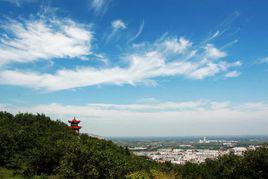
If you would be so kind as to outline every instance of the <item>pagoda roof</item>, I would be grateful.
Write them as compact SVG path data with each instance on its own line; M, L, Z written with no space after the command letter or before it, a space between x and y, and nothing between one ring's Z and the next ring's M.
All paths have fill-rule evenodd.
M72 120L68 120L68 122L72 124L76 124L80 123L80 120L78 120L74 117Z
M68 126L71 128L77 130L81 129L81 126Z

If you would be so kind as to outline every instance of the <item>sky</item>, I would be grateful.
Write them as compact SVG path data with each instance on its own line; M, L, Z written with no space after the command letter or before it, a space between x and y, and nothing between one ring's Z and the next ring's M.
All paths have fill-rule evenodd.
M43 113L55 120L66 122L74 116L81 120L82 132L104 136L165 136L228 135L268 135L268 95L267 91L268 83L268 13L266 0L240 0L229 2L222 0L170 0L148 1L102 0L0 0L0 109L15 114L22 112Z

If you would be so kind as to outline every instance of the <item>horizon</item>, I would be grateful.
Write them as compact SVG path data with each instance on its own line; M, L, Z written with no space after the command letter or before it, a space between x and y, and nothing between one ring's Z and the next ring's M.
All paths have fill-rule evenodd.
M57 0L0 0L0 110L16 114L20 112L43 113L55 120L58 119L66 123L74 116L81 121L81 133L89 133L101 136L119 137L160 136L215 136L220 135L251 136L268 135L268 77L268 43L267 39L268 23L267 1L263 0L254 1L240 0L230 3L223 0L215 1L211 0L197 1L192 0L138 1L127 2L123 0L82 0L78 2L70 0L63 1Z
M223 138L228 137L268 137L268 135L266 134L262 135L204 135L206 136L202 135L192 136L191 135L187 136L102 136L100 137L116 138L167 138L171 137L169 138L180 137L178 138L189 137L196 138L200 137L204 138L203 137L209 138L210 137L225 137ZM86 132L85 134L87 134Z

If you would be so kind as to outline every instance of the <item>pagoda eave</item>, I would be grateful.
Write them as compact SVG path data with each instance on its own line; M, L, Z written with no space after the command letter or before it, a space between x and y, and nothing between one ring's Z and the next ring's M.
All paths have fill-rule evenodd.
M68 120L68 122L72 124L76 124L80 123L80 120Z
M81 126L71 126L69 127L75 130L77 130L81 129Z

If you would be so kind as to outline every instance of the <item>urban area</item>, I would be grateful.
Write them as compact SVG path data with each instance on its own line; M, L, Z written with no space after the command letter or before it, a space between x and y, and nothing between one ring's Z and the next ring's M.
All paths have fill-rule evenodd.
M232 139L214 139L208 140L205 136L204 138L180 142L176 142L176 140L142 140L120 140L116 142L123 144L129 148L133 153L139 156L146 156L150 158L159 162L164 162L169 161L175 164L184 164L187 162L200 163L205 162L206 159L214 159L225 154L232 153L236 155L243 155L244 152L248 150L253 150L260 146L264 143L263 140L256 138L254 139L250 138L246 138L242 139L238 138L236 140Z

